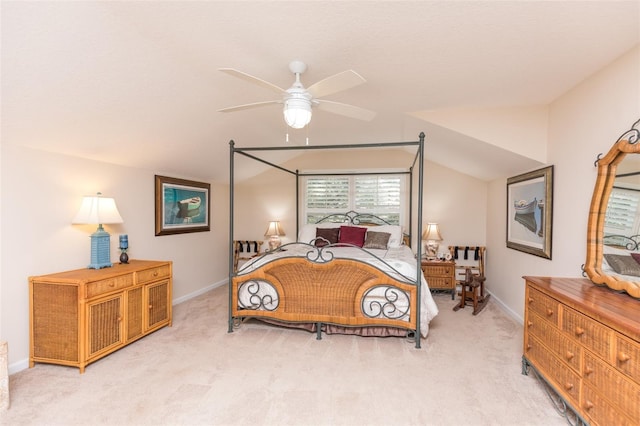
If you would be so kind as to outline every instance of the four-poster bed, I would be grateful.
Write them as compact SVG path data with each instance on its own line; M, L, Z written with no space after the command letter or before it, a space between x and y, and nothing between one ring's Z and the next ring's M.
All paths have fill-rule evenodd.
M426 337L429 322L438 312L416 258L421 256L421 243L416 243L416 255L404 244L400 226L391 224L374 215L353 212L329 215L315 224L299 226L299 178L306 176L334 175L330 173L302 173L290 170L257 157L251 152L264 151L293 150L398 148L417 147L411 168L401 173L409 176L409 206L408 237L422 234L422 199L424 152L424 132L418 141L374 144L238 148L231 140L230 145L229 313L228 324L230 333L245 319L252 318L283 325L316 331L319 340L323 331L328 334L335 333L386 336L407 336L414 339L416 348L420 348L420 336ZM235 272L233 262L234 210L234 160L237 153L295 176L297 242L288 244L254 259ZM418 171L416 233L412 233L413 215L413 174L416 167ZM359 174L373 174L369 173L340 173L340 175Z

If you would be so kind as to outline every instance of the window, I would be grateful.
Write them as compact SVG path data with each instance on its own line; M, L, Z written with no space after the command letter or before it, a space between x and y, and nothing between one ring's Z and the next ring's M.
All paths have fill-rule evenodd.
M640 205L640 192L636 190L620 188L614 187L610 195L605 217L605 235L623 235L628 236L635 235L640 233L639 224L636 219L638 216L636 213Z
M376 215L392 224L400 224L401 220L404 195L404 177L400 174L373 175L341 176L327 176L307 177L304 186L305 212L306 223L315 223L322 218L334 213L345 213L352 210L361 213L367 213Z

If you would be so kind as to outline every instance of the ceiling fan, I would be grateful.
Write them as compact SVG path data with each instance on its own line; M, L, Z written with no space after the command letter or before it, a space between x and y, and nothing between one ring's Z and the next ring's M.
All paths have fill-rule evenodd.
M284 119L290 127L297 129L305 127L310 121L313 107L329 112L352 118L369 121L375 117L375 112L359 107L338 102L330 101L318 98L351 88L367 81L353 70L347 70L324 79L305 89L300 80L301 74L305 72L307 68L306 64L297 60L289 63L289 70L295 74L295 81L291 87L285 90L274 84L232 68L221 68L220 71L272 90L282 95L282 99L269 101L258 102L221 109L217 112L231 112L275 104L283 104Z

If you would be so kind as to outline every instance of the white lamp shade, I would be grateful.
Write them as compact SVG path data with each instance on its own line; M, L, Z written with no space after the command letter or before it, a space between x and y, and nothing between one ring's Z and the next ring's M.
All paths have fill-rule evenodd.
M300 129L306 126L310 122L312 114L310 101L306 99L292 98L285 101L283 113L285 121L289 126L296 129Z
M85 196L82 201L79 211L72 221L73 224L110 224L123 223L123 220L119 213L114 198L106 198L98 195L96 196Z
M426 230L423 232L422 237L423 240L442 241L443 239L440 233L439 228L437 223L428 223Z
M265 236L269 237L274 236L284 236L285 234L283 229L279 221L271 221L265 233Z

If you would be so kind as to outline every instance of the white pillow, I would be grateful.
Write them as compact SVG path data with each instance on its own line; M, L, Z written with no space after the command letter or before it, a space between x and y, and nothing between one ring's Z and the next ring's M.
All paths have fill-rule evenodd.
M308 243L312 240L316 238L316 225L314 224L306 224L304 225L303 225L298 236L298 242Z

